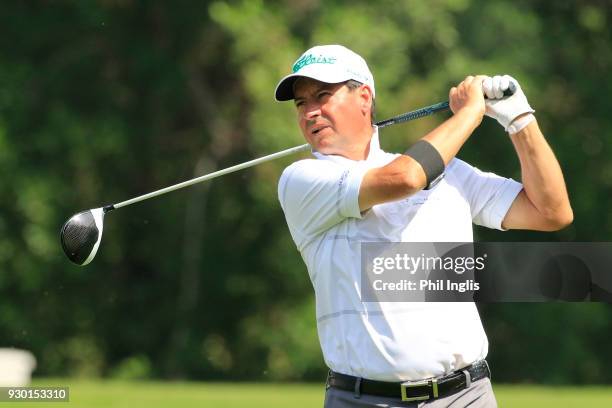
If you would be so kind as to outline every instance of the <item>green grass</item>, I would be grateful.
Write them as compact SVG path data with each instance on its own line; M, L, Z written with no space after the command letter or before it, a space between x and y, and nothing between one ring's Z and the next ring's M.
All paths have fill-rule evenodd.
M70 403L22 403L16 404L0 403L0 408L15 406L22 408L65 407L120 408L145 407L155 408L174 407L255 408L259 407L272 408L299 408L322 407L324 391L323 384L217 383L176 382L138 382L59 379L50 380L38 379L32 385L39 386L70 386ZM500 408L529 407L550 408L596 407L607 408L612 407L612 387L549 387L514 385L493 385Z

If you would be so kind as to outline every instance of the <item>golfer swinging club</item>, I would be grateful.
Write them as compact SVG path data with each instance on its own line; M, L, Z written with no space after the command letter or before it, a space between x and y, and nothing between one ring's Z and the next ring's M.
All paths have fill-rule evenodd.
M339 44L309 48L293 65L293 73L280 80L274 94L278 101L294 100L300 131L312 147L314 158L295 162L285 169L279 181L278 194L292 237L305 262L315 291L318 334L325 361L330 369L325 399L325 408L372 407L493 407L497 405L490 381L490 372L486 360L488 343L475 303L455 303L363 303L360 297L360 243L369 241L408 242L473 242L472 223L501 230L516 229L555 231L571 223L573 216L560 166L539 128L529 104L517 81L508 76L468 76L448 93L453 116L409 147L404 154L387 153L380 148L377 129L373 124L375 89L373 77L363 58ZM509 135L520 161L522 183L482 171L454 157L482 120L484 115L495 118ZM502 97L511 80L516 86L515 94L506 98ZM503 143L499 135L491 135L491 143Z

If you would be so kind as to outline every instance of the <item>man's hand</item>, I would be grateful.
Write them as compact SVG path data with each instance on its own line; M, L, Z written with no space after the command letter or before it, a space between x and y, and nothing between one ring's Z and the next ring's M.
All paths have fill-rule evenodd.
M526 97L517 81L509 75L488 77L483 82L483 89L488 99L486 101L486 115L495 119L502 125L507 132L515 133L517 130L512 131L510 125L521 115L535 112L529 104ZM514 95L507 97L503 99L503 92L507 90L511 81L517 86ZM531 120L528 121L523 127L527 125Z
M468 76L459 84L451 89L449 93L449 102L451 110L455 114L462 110L468 110L478 116L480 122L485 112L485 103L482 85L483 81L488 77L481 75L477 76Z

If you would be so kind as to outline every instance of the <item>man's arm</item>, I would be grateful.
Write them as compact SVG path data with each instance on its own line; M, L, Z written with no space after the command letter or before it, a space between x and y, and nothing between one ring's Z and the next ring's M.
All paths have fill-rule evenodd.
M485 111L482 83L484 76L469 76L456 87L451 88L449 95L450 106L454 115L421 139L429 142L440 154L446 166L451 161L476 128L480 125ZM419 163L407 155L402 155L383 167L371 169L365 174L360 186L359 197L359 209L364 211L377 204L397 200L416 193L424 188L427 183L425 172Z
M532 120L525 128L510 136L518 156L521 165L522 183L524 188L514 201L502 222L502 229L525 229L545 231L553 231L558 230L570 224L573 220L573 214L561 168L552 150L540 130L536 120Z

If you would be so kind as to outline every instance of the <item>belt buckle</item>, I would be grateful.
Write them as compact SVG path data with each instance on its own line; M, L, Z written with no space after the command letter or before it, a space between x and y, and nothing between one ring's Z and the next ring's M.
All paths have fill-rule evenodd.
M431 378L423 380L415 381L408 381L400 384L401 390L401 397L402 401L410 402L413 401L423 401L431 399L428 391L427 395L408 396L408 392L407 389L416 387L427 386L431 386L433 398L438 398L438 386L436 378Z

